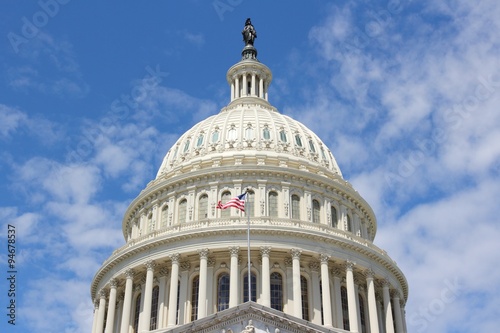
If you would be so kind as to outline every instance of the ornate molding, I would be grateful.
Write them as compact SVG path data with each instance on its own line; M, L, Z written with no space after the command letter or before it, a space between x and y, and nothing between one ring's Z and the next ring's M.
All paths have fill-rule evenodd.
M356 264L356 263L350 260L346 260L344 264L345 269L349 271L353 271L354 267Z
M154 270L154 267L156 267L156 263L152 260L149 260L144 264L149 272L150 271Z
M329 260L331 256L330 256L326 254L320 254L320 260L321 264L325 264L325 262L328 266Z
M111 280L110 278L109 285L110 283L110 288L115 288L116 290L116 288L118 284L118 283L117 279L113 278Z
M188 261L184 261L180 263L180 266L181 270L189 270L191 266L190 262Z
M133 279L133 278L135 274L134 270L130 268L126 270L125 273L126 278Z
M300 259L300 258L302 251L302 250L294 248L292 248L290 252L291 252L292 259Z
M179 264L180 254L178 253L176 253L169 256L170 260L171 258L172 264Z
M260 252L263 258L265 255L265 257L269 257L271 251L271 247L267 246L261 246L260 251Z
M320 262L318 261L311 261L309 264L309 269L310 267L311 271L315 272L319 272L320 270Z
M365 269L364 273L367 279L373 279L375 276L375 272L370 268L366 270Z
M238 246L231 246L233 247L229 247L229 250L231 257L236 256L238 256L240 249L240 247Z
M103 288L104 289L100 289L99 292L100 299L105 298L106 298L106 294L107 294L105 289Z
M200 259L204 259L207 260L208 258L209 251L208 248L206 248L198 250L198 253L200 257Z

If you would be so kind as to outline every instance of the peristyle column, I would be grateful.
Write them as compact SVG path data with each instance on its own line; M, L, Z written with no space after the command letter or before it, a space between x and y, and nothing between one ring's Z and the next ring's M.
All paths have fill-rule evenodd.
M271 296L270 289L270 270L269 255L272 247L264 246L260 250L262 258L262 305L269 307L271 306L270 297Z
M358 325L357 304L356 299L356 295L354 283L354 279L353 270L355 263L349 260L345 262L346 272L346 282L348 301L349 324L351 332L359 332Z
M230 285L229 304L229 308L234 307L238 305L238 290L239 275L238 262L239 246L234 246L229 248L230 253L231 257L230 270Z
M390 284L388 280L384 280L383 285L383 298L385 325L386 333L395 333L394 328L392 312L389 289Z
M328 264L330 256L322 253L320 257L321 267L322 294L323 316L324 326L328 328L333 328L332 318L331 299L330 287L329 276Z
M146 279L144 295L144 299L143 316L141 324L141 331L150 331L151 319L152 296L153 282L154 272L154 268L156 265L154 261L150 260L145 263L145 265L147 270L146 275Z
M171 277L169 297L168 314L167 328L175 327L176 323L177 303L178 286L179 266L179 262L180 254L177 253L170 256L171 261L172 259Z
M96 333L103 333L104 317L106 305L106 294L105 290L101 289L99 293L100 297L99 303L99 307L97 320L96 329Z
M133 280L134 272L132 269L128 269L125 273L126 278L125 293L123 306L121 326L121 333L129 333L130 320L131 306L132 300L133 284Z
M117 295L117 283L116 279L112 279L111 278L110 283L109 302L106 323L105 333L113 333L113 330L115 319L116 297Z
M293 293L294 315L302 320L302 306L300 272L300 262L301 250L297 249L292 249L291 252L292 256L293 288Z
M198 310L197 319L205 318L207 314L207 308L206 310L207 302L207 262L208 258L209 250L205 248L206 249L199 250L200 260L199 282L198 305Z
M374 271L370 269L366 271L366 276L368 303L369 318L370 326L370 333L379 333L379 327L377 309L375 292L374 279Z

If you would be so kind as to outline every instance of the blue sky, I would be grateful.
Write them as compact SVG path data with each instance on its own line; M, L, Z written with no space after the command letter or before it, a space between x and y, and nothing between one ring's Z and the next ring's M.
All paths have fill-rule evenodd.
M9 1L0 12L0 224L2 276L7 274L7 224L16 227L17 319L15 328L7 324L5 314L0 322L1 332L91 332L92 313L89 286L94 273L114 249L122 245L121 218L128 204L155 175L163 157L175 140L195 123L215 113L229 101L229 90L225 77L227 69L239 60L243 45L240 32L247 17L251 17L258 34L256 42L260 60L274 71L269 100L282 112L299 120L315 131L331 149L343 173L373 207L379 220L375 244L389 252L407 276L411 293L406 309L409 332L496 332L500 323L500 241L498 209L500 194L500 41L500 7L496 0L474 1L273 1L226 0L204 1L111 1L43 0L39 1ZM1 308L8 306L6 278L0 278Z

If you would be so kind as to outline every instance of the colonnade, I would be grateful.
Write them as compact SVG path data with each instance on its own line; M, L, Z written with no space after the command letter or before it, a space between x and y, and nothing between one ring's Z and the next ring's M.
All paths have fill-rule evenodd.
M287 294L283 299L283 311L298 318L306 319L330 329L339 328L355 332L378 333L405 333L404 309L401 305L400 292L391 286L388 280L377 277L372 269L358 268L353 261L332 260L328 254L308 254L305 261L301 259L303 251L299 249L291 249L284 262L287 267L283 272L283 291ZM210 252L207 248L198 249L199 261L193 264L181 260L181 255L176 253L169 256L171 266L169 270L150 260L141 267L128 268L124 273L110 279L105 287L98 292L95 298L93 333L132 333L148 331L155 329L167 329L190 322L193 317L188 317L190 298L189 273L196 274L199 278L196 319L200 319L217 311L217 294L213 302L213 288L218 291L215 263L225 268L224 260L209 258ZM270 275L278 263L271 265L271 247L261 247L259 252L260 268L252 267L252 275L254 269L259 272L260 278L256 302L268 307L272 307ZM239 263L240 248L232 245L227 253L230 260L229 271L229 309L241 303L241 290L240 281L248 265ZM303 295L301 280L308 262L309 271L308 275L312 305L309 310L310 318L303 318ZM134 290L140 293L140 309L134 301ZM345 288L347 296L347 307L343 302L341 288ZM167 271L171 272L167 299ZM360 304L361 293L366 301L363 310ZM153 300L153 290L158 287L157 299ZM348 317L348 327L344 326ZM365 318L361 318L363 311Z

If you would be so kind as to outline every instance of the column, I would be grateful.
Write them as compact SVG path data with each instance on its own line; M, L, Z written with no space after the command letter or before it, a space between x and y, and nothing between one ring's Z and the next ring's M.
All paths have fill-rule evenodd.
M122 314L123 312L123 308L124 294L123 292L119 292L117 296L117 300L118 302L115 313L114 330L116 332L120 332L121 328L120 327Z
M230 253L231 257L230 268L230 287L229 306L230 308L238 305L238 291L239 275L238 262L239 246L234 246L229 248Z
M239 79L240 79L239 76L236 76L235 79L235 99L241 97L240 94Z
M103 331L104 317L106 305L106 294L105 292L102 288L99 293L100 297L99 304L99 308L98 312L96 328L95 332L98 333L102 333Z
M94 301L94 307L93 320L92 333L95 333L97 324L98 310L99 308L97 299L95 300Z
M334 272L334 282L335 308L335 312L336 322L335 327L343 329L344 328L343 323L343 316L341 298L341 281L342 271L339 269L334 269L333 274Z
M312 315L311 322L312 322L318 325L322 325L321 316L321 312L322 300L320 288L320 270L321 264L317 261L312 261L309 265L311 272L311 280L312 302Z
M301 250L297 249L292 249L291 252L292 256L293 286L293 292L294 310L293 312L295 317L302 319L302 300L301 298L300 263Z
M207 263L209 250L205 248L206 249L199 250L200 259L199 282L198 305L198 309L197 320L206 317L207 313Z
M267 246L263 246L260 250L262 258L262 267L261 271L262 277L262 305L267 307L271 307L271 303L270 296L271 298L270 285L270 268L269 255L272 247Z
M213 310L214 306L213 297L212 287L214 284L214 271L215 259L209 257L207 261L207 291L208 289L207 297L207 315L209 315L213 314Z
M189 261L185 261L180 263L180 267L181 271L180 276L180 281L179 292L180 290L179 299L179 325L185 324L187 322L189 314L187 312L187 295L188 287L189 283L188 282L190 265Z
M256 94L256 74L254 73L252 73L251 78L251 96L255 96Z
M374 271L370 269L366 271L367 294L368 302L368 307L370 327L370 333L379 333L379 329L377 309L375 293L374 278Z
M235 97L234 98L235 92L234 79L233 77L233 81L231 83L231 101L233 101Z
M110 285L109 302L106 323L105 333L113 333L113 329L115 318L116 300L117 286L117 282L114 278L110 280Z
M122 333L128 333L130 324L131 305L132 301L133 283L133 278L134 274L133 270L129 269L125 272L126 279L125 292L123 307L121 324L120 331Z
M285 282L286 290L286 300L285 300L283 309L286 314L290 315L294 315L293 298L293 272L292 268L293 262L291 258L292 257L285 257L284 262L285 262L286 272L286 284Z
M395 333L394 331L394 327L392 313L389 290L390 283L386 280L384 280L383 285L383 296L384 314L386 333Z
M262 76L259 80L259 96L260 98L264 98L264 82Z
M248 94L247 95L248 89L248 83L247 79L248 79L246 74L245 73L242 77L243 83L242 96L247 96Z
M396 328L396 333L404 333L402 317L402 313L400 303L400 294L396 289L393 293L393 302L395 318Z
M144 296L143 316L141 324L141 331L150 331L151 319L152 295L153 283L154 272L154 268L156 265L153 260L148 260L145 264L147 270L145 287Z
M168 314L167 328L175 327L176 323L177 303L178 284L179 268L179 261L180 255L177 253L170 256L171 261L172 259L171 277L169 297Z
M324 326L328 328L333 328L331 303L330 284L329 277L328 264L330 256L324 254L320 254L321 268L322 293L323 318L324 320Z
M345 264L346 270L346 282L348 301L348 307L350 331L353 332L359 332L358 325L358 321L357 306L355 289L354 282L353 268L355 264L354 262L347 260Z
M167 279L167 268L163 268L159 270L159 284L158 315L158 329L161 329L165 327L164 320L164 315L166 304L165 295Z

